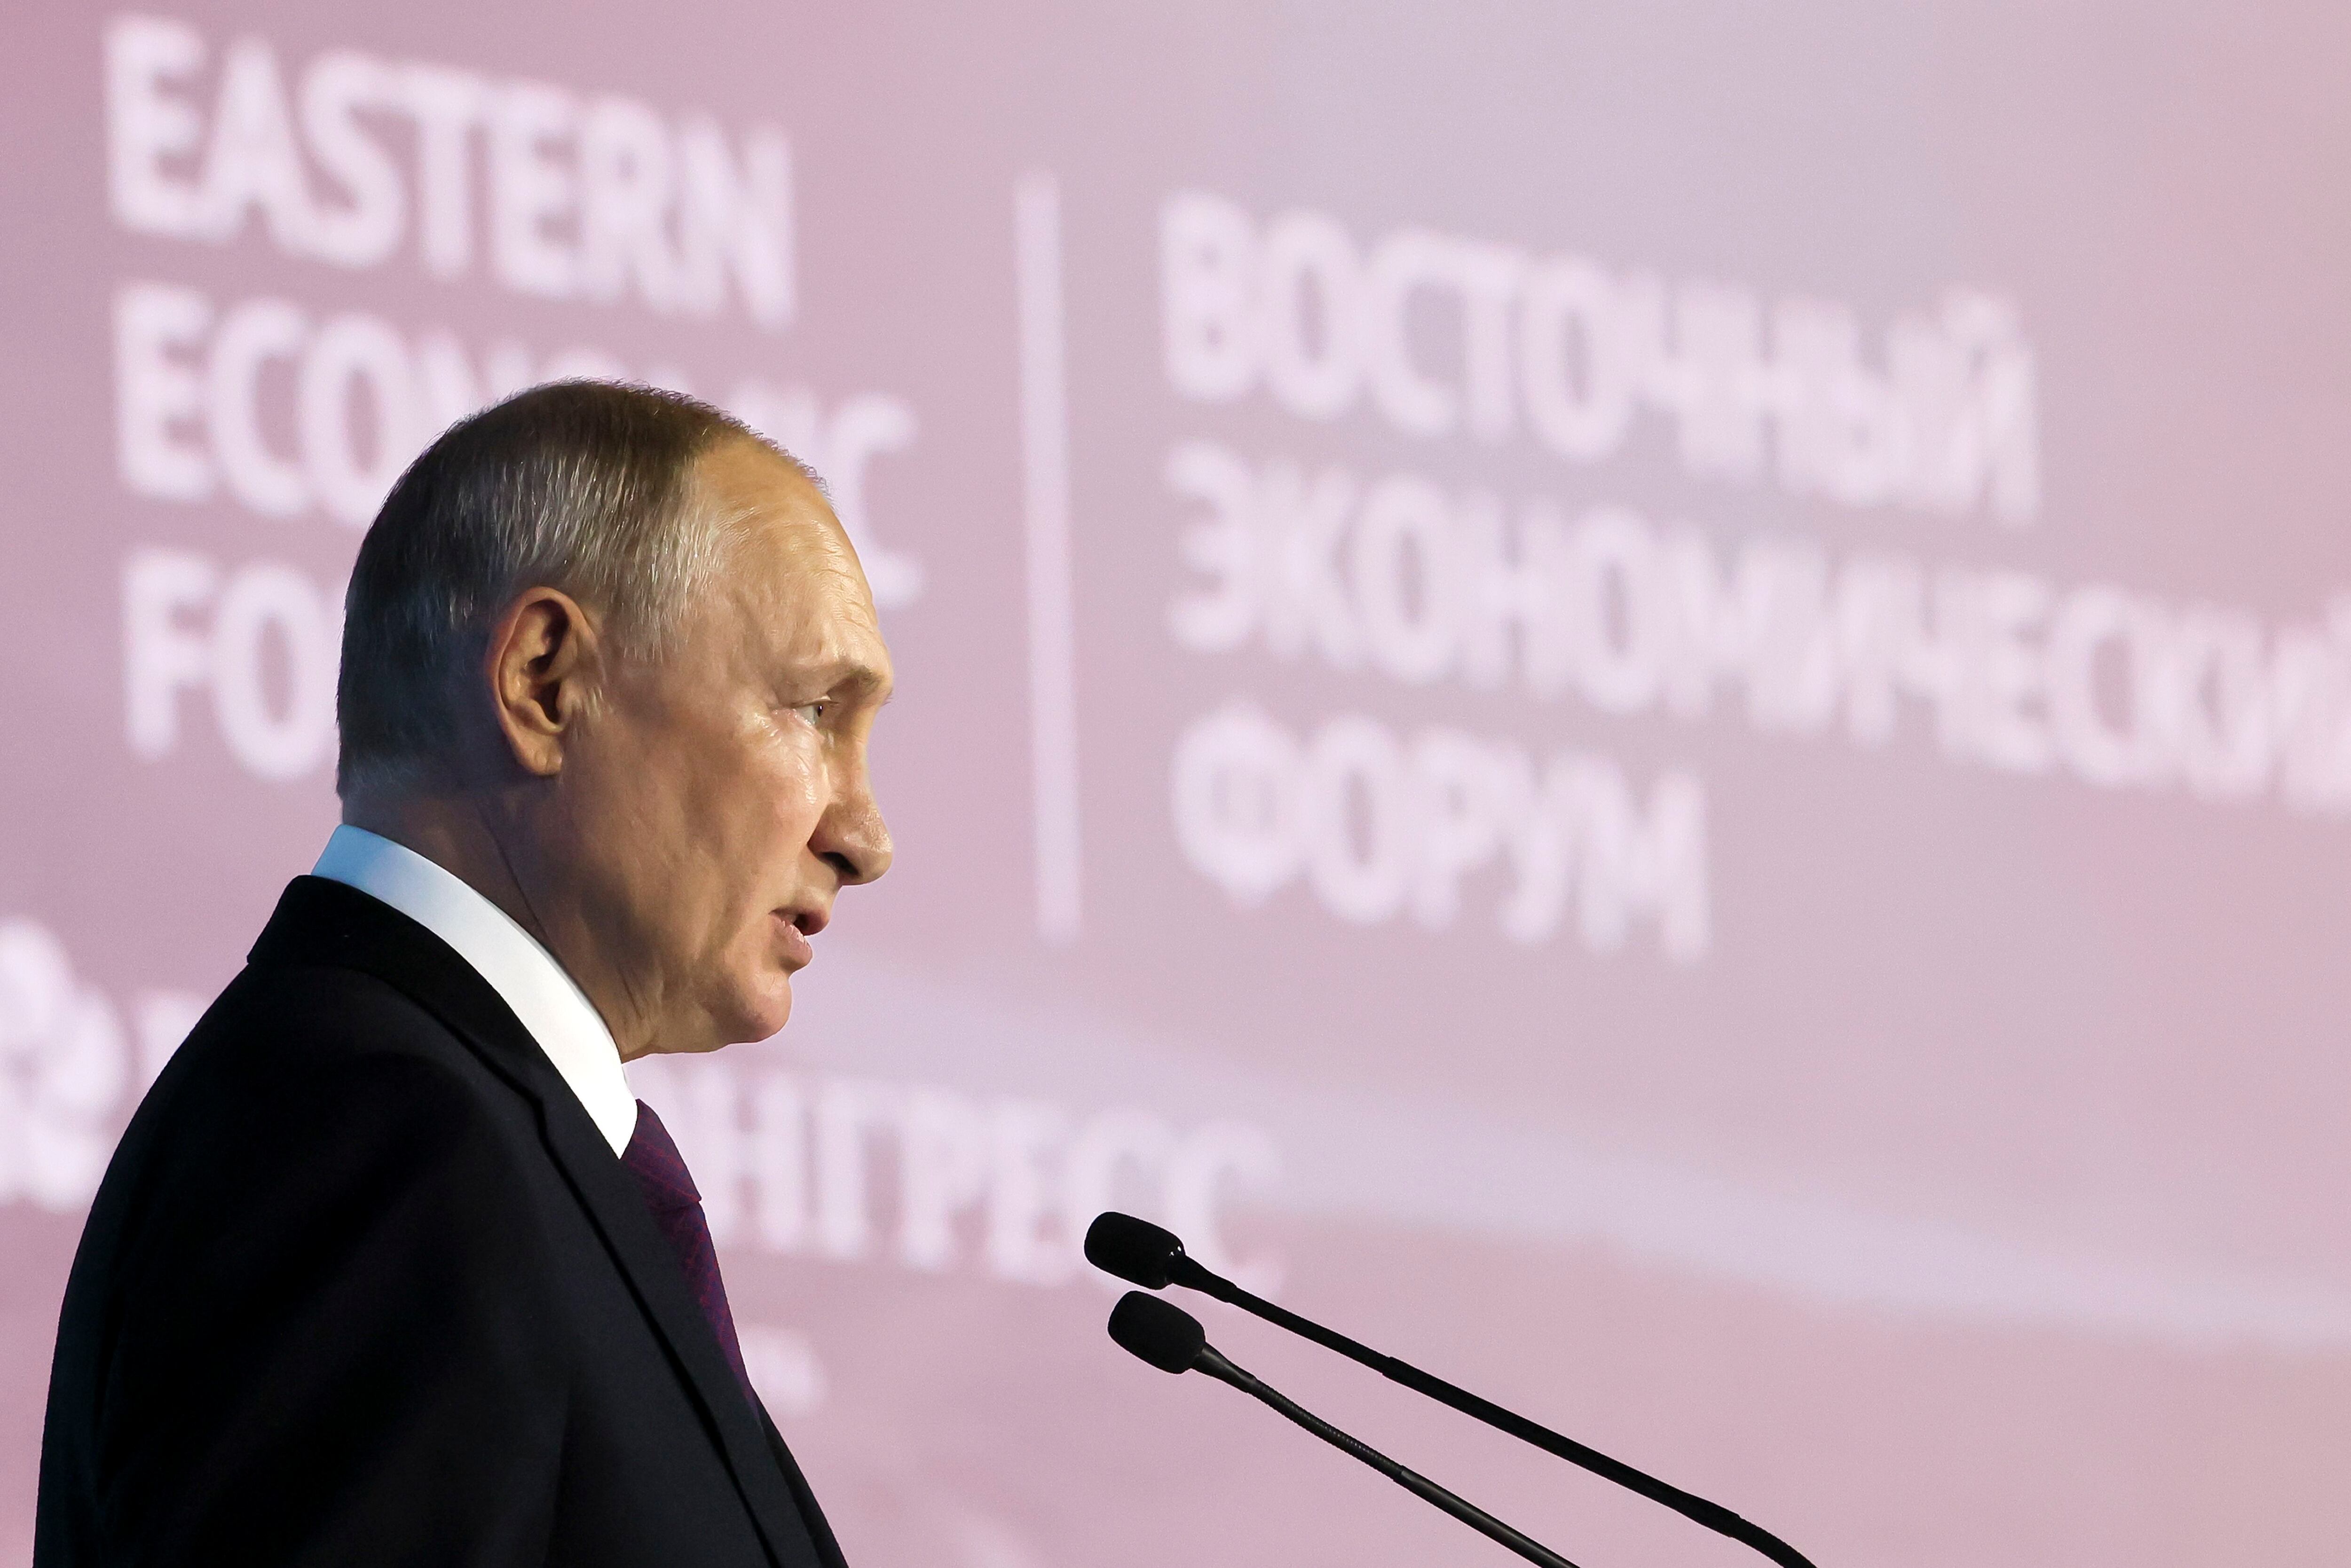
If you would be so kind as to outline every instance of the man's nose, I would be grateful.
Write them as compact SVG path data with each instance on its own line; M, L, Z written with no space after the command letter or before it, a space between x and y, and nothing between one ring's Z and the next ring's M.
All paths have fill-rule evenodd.
M843 885L861 884L875 881L888 870L893 857L893 841L878 804L869 791L861 789L846 799L837 800L820 821L817 837L811 847L836 870Z

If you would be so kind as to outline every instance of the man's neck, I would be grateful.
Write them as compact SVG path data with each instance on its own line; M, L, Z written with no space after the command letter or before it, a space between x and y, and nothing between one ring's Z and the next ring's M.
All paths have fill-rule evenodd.
M391 841L448 871L503 912L561 964L596 1007L626 1061L647 1049L606 977L571 950L580 945L555 930L532 897L531 880L518 865L479 800L468 793L431 794L419 792L398 795L355 795L343 802L342 821Z
M462 797L362 797L344 801L342 821L395 842L451 873L497 907L544 946L550 946L545 924L538 919L501 844L472 801Z

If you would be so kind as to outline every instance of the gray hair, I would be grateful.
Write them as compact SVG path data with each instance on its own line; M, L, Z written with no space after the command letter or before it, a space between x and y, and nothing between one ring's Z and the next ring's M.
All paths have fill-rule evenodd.
M451 755L495 618L519 591L539 585L561 590L603 618L611 643L622 657L657 659L670 647L695 591L724 566L734 520L696 503L690 478L697 458L732 438L760 443L822 487L813 472L728 413L677 392L583 380L535 387L455 424L427 447L394 486L361 543L347 592L336 710L340 737L337 790L409 783Z

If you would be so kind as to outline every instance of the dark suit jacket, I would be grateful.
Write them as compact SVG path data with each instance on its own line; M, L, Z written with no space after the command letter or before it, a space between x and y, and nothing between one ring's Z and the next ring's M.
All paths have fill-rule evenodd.
M99 1564L733 1565L841 1568L840 1551L802 1476L763 1412L747 1406L635 1183L551 1064L489 984L427 929L375 899L341 884L307 876L291 883L242 972L197 1025L132 1119L92 1207L65 1297L47 1406L34 1561L43 1568Z

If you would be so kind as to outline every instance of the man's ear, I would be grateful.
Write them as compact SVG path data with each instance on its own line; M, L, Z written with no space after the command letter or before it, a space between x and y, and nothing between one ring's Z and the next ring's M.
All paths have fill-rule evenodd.
M524 770L540 778L553 777L561 770L566 741L591 700L600 671L596 629L577 601L559 591L540 586L519 594L494 626L486 653L486 671L493 705L510 753Z

